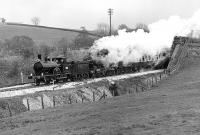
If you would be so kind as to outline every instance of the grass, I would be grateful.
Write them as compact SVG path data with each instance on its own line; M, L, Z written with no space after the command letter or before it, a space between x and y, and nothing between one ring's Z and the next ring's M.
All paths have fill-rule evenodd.
M0 99L0 119L7 117L11 116L10 115L9 108L10 106L11 114L14 115L19 114L23 112L27 111L26 107L24 106L20 97L15 97L17 98L12 98Z
M25 35L31 38L37 43L46 43L46 44L51 46L55 44L55 42L56 42L62 39L62 38L66 38L69 42L74 40L75 38L79 33L75 31L71 30L67 31L63 31L63 30L42 27L33 27L30 25L29 27L28 25L22 26L16 24L14 25L1 25L0 23L0 40L10 39L11 38L15 36L18 36ZM92 37L94 37L93 35Z

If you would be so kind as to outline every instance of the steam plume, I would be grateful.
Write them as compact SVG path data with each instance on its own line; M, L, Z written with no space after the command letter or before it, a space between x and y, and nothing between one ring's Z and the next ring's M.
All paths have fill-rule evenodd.
M137 62L144 54L149 55L153 57L164 49L166 48L170 48L171 47L174 36L191 36L197 38L198 38L200 33L197 31L200 30L200 10L196 12L195 12L193 16L191 18L187 19L183 19L178 16L172 16L167 19L160 20L154 23L148 25L150 32L151 33L146 33L142 30L138 30L137 32L133 31L134 32L125 32L125 30L118 31L118 35L116 36L104 37L100 39L95 41L93 45L90 49L92 58L96 60L102 61L105 65L109 65L111 63L119 63L117 62L122 61L126 64L130 62ZM108 50L108 54L102 57L96 54L103 49L107 49Z

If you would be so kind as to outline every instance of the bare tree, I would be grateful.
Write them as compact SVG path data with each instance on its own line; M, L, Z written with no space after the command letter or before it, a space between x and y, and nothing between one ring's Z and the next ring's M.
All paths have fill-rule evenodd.
M65 38L63 38L57 42L57 46L59 53L64 54L62 55L67 56L69 51L70 51L71 48L70 47L71 43Z
M40 21L40 18L38 17L33 17L31 20L31 22L35 25L39 25Z
M96 33L101 36L107 36L109 33L109 25L105 23L101 23L97 24L97 26Z

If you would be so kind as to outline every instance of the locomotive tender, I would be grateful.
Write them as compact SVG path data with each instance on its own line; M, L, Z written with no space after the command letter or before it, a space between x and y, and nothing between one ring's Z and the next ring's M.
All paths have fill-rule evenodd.
M104 67L102 63L91 60L85 61L81 61L73 62L75 61L67 62L65 57L56 57L49 59L46 58L44 62L41 59L41 55L38 55L38 61L37 59L33 66L34 73L32 74L27 78L32 79L33 79L35 84L39 86L41 82L48 84L53 81L60 82L60 81L64 82L69 81L73 81L85 79L89 78L93 78L109 76L122 74L129 73L139 72L142 69L148 69L152 68L153 62L151 61L142 61L133 63L129 63L127 66L123 65L123 62L119 62L117 66L110 65L109 67Z

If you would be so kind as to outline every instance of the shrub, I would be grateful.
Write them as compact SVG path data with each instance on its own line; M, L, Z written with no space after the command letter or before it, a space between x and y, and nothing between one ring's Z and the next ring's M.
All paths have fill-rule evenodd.
M19 76L19 71L20 73L19 68L19 62L15 61L12 63L12 65L9 70L7 74L7 77L11 78Z

